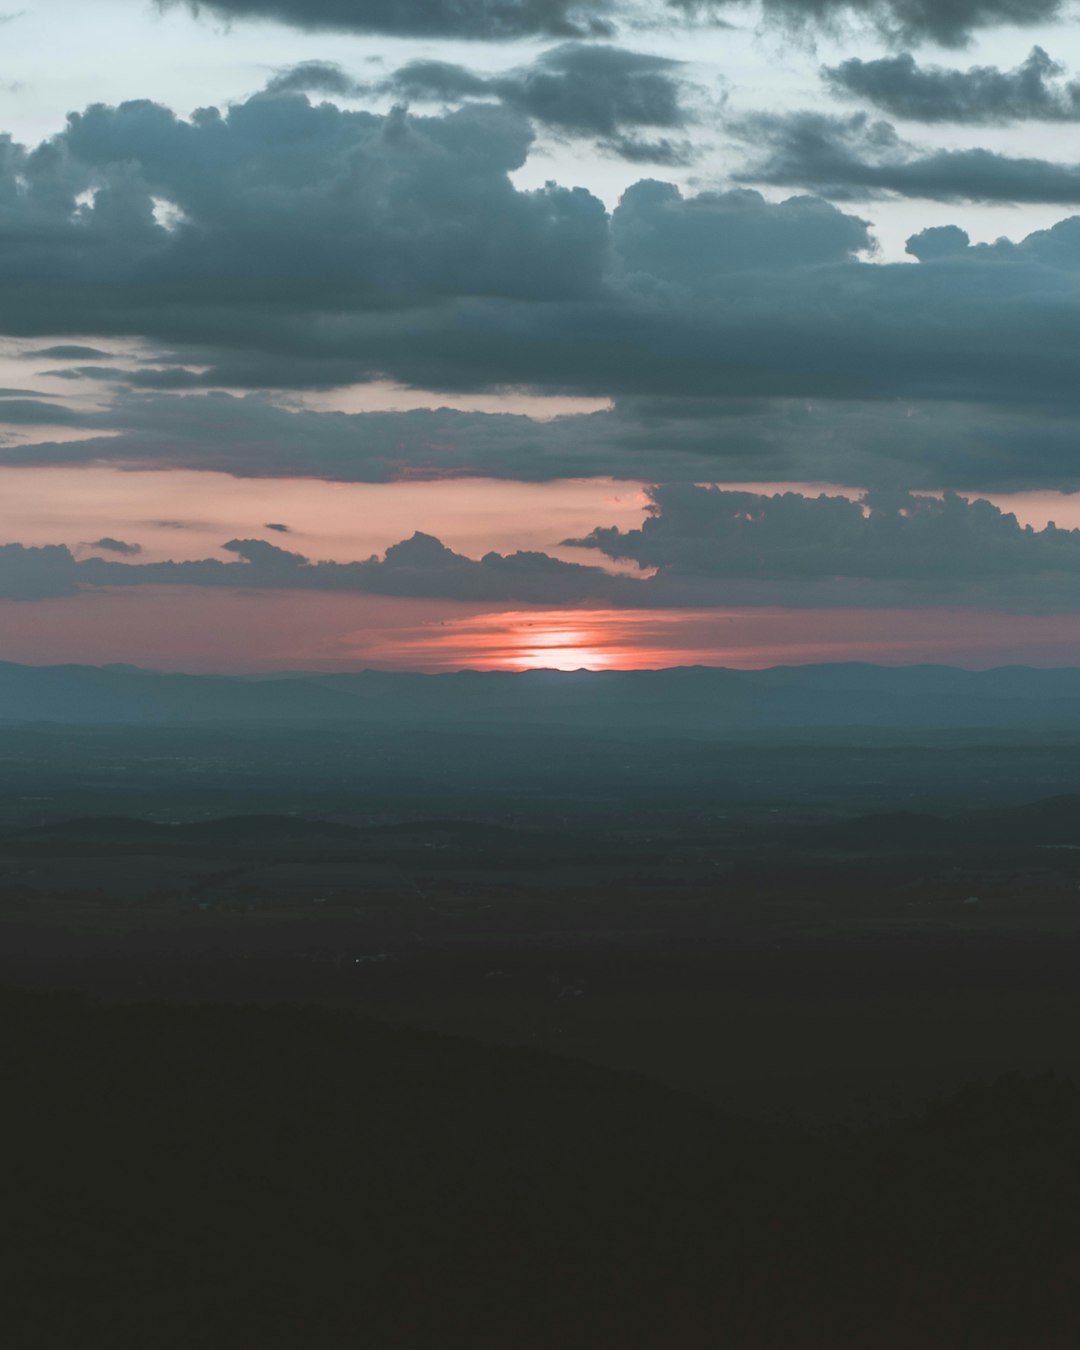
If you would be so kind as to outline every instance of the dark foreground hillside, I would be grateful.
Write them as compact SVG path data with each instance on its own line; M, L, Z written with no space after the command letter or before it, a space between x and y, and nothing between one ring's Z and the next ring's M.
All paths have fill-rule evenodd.
M5 1343L21 1347L377 1347L381 1350L762 1347L879 1348L1074 1347L1080 1339L1080 1093L1056 1077L1010 1078L968 1091L905 1122L822 1137L744 1126L649 1081L543 1054L388 1028L346 1013L291 1006L99 1006L68 995L0 994L7 1178L4 1201Z

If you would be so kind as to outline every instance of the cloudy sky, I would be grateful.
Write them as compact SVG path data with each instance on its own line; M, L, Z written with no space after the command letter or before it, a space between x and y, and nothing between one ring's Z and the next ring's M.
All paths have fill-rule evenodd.
M1067 0L208 0L29 0L0 18L0 660L130 662L185 670L732 665L838 660L1080 663L1080 12Z

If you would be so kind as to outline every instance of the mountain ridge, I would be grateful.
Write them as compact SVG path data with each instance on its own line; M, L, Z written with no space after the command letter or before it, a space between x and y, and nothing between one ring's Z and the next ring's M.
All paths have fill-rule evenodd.
M193 674L76 665L32 666L0 661L0 725L48 722L66 725L267 724L299 725L332 723L473 726L498 724L709 733L827 728L989 728L1080 727L1080 668L1004 666L978 672L944 665L880 666L862 662L778 667L747 671L701 666L623 671L463 671L435 673L373 671L273 676Z

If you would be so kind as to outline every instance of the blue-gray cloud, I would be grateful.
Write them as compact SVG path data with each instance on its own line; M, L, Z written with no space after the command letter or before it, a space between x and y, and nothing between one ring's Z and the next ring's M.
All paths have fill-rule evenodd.
M307 344L296 325L317 314L376 315L470 296L542 301L580 299L599 290L607 241L604 206L587 192L554 187L518 192L508 175L524 163L533 135L526 119L501 107L471 106L437 119L349 112L294 96L259 96L222 114L204 109L189 122L148 101L72 114L66 131L30 151L0 138L0 196L7 204L7 244L0 259L0 287L6 331L27 333L118 332L284 349ZM163 226L155 216L155 202L171 203L174 224Z
M1025 26L1047 22L1059 16L1063 8L1062 0L762 0L765 14L777 21L796 26L815 26L835 29L852 18L867 21L888 39L900 45L931 41L946 46L963 46L977 30L1003 25ZM682 0L689 9L707 7L710 0Z
M20 353L23 359L34 360L46 359L57 360L92 361L113 359L113 354L97 348L76 344L58 344L45 348Z
M415 37L442 37L497 41L533 36L599 36L611 33L613 4L604 0L469 0L157 0L162 9L184 5L195 13L205 10L227 19L257 19L278 21L305 30L324 30Z
M89 548L126 557L134 557L142 554L142 549L139 544L121 540L111 536L104 536L88 544Z
M531 36L593 37L611 35L620 20L664 26L677 14L699 23L719 23L727 10L740 6L744 0L666 0L646 10L617 0L457 0L157 0L161 9L182 5L197 13L203 10L227 19L270 19L303 29L502 41ZM1000 25L1023 26L1051 21L1062 12L1063 0L761 0L765 20L788 27L839 30L854 20L870 25L890 41L909 44L930 40L946 46L962 46L976 31Z
M606 45L568 43L547 51L530 64L497 75L483 75L461 66L434 60L418 60L400 68L376 88L406 100L449 103L478 98L494 98L556 132L571 136L594 138L602 148L635 162L686 163L694 156L690 141L661 136L647 139L640 134L642 128L683 132L695 119L689 103L680 61Z
M232 560L140 563L75 558L64 546L32 549L10 544L0 548L0 598L39 600L99 587L150 585L324 591L479 602L554 605L598 603L630 609L773 605L824 607L943 605L1039 613L1076 612L1080 606L1080 530L1032 529L988 502L947 494L943 498L879 491L856 502L840 496L768 495L686 485L654 487L650 516L640 529L599 528L568 544L637 563L646 575L636 578L530 551L468 558L422 532L389 547L383 555L356 562L318 562L258 539L233 539L222 546Z
M743 119L735 129L753 149L750 162L737 176L745 182L804 187L839 201L859 201L891 195L950 202L1037 203L1068 205L1080 204L1080 165L1006 155L981 148L921 150L902 139L890 123L872 120L860 112L850 116L804 112L788 114L756 114Z
M3 463L76 463L95 458L384 481L404 473L486 472L529 479L611 472L637 478L755 479L764 474L861 484L980 487L1008 482L1075 482L1069 423L1080 399L1072 357L1080 332L1080 223L1074 218L1018 242L971 249L958 228L912 240L921 266L875 264L868 221L812 195L772 203L752 189L688 193L649 179L628 189L612 214L583 189L518 190L510 176L527 155L532 134L525 116L506 107L470 106L436 118L349 112L293 95L260 95L223 113L203 111L187 121L150 102L91 108L33 150L0 141L0 192L9 234L0 256L0 324L12 335L121 334L152 340L162 357L132 369L72 355L66 376L121 388L106 411L14 398L8 420L24 426L58 421L99 433L83 443L5 446ZM435 390L527 389L618 398L618 414L544 428L525 419L455 420L452 416L293 414L260 399L162 397L206 389L329 388L375 377ZM154 203L172 202L171 225L159 224ZM865 122L850 135L861 146L869 134ZM791 161L819 171L813 155Z
M272 94L303 93L316 93L345 98L363 95L369 91L370 85L356 80L336 62L312 59L283 68L277 71L266 84L266 92Z
M1008 71L986 65L957 70L934 65L920 66L910 52L868 61L853 57L822 72L834 92L863 99L897 117L927 123L1003 124L1031 120L1054 122L1080 120L1080 82L1059 80L1065 69L1036 46L1021 65Z
M970 500L952 492L939 497L886 490L867 494L859 500L824 494L813 497L794 492L764 494L676 483L652 489L649 515L639 529L602 528L565 544L595 549L612 559L632 561L644 569L659 569L666 577L837 578L925 581L946 584L962 579L1018 576L1033 573L1080 573L1080 530L1021 526L1015 516L984 500Z

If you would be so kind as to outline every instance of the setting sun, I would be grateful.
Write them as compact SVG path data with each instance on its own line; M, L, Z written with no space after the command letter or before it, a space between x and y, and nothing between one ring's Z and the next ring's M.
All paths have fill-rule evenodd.
M516 638L519 644L518 649L504 664L520 668L572 670L577 669L604 669L619 665L621 653L604 649L596 644L600 635L596 629L583 624L577 627L545 623L541 618L516 625L507 633L508 638Z

